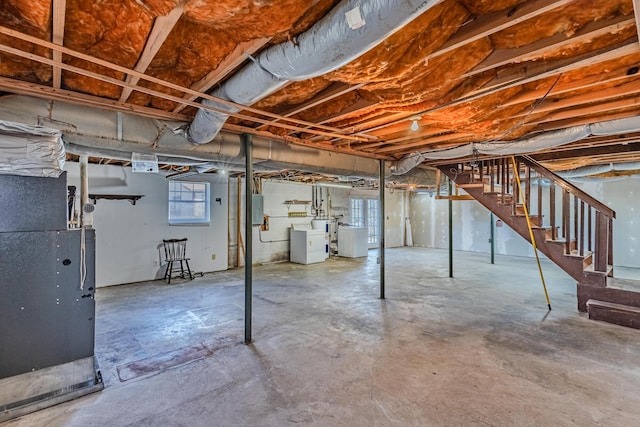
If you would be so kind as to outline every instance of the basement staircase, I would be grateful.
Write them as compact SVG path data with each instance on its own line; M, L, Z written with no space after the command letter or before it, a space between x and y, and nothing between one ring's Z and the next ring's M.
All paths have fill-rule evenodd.
M589 318L640 329L640 292L635 292L617 287L613 278L612 227L616 212L527 156L516 156L514 162L511 157L437 166L439 170L452 181L528 241L531 242L525 211L525 205L528 211L537 248L541 252L577 281L578 311L589 313ZM519 174L522 187L522 197L517 185L514 170ZM625 286L640 289L640 282L630 283L626 281Z

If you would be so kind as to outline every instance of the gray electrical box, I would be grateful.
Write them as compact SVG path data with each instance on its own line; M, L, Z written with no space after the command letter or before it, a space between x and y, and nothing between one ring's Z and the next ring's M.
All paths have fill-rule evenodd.
M264 219L263 196L262 194L252 194L252 225L262 224Z

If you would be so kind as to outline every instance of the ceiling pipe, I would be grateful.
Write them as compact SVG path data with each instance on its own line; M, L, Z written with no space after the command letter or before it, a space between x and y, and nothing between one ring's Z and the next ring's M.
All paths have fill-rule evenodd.
M406 173L426 159L439 160L456 159L481 154L497 156L503 156L519 154L526 154L559 146L584 139L591 136L602 136L617 135L632 132L640 132L640 116L606 121L577 126L513 141L496 141L471 143L463 146L459 146L449 149L428 151L417 153L412 153L397 161L391 167L392 174L399 175Z
M115 139L67 132L63 132L62 138L69 153L79 155L85 154L95 157L102 157L125 161L131 159L131 153L150 154L156 155L161 163L163 162L188 166L203 163L214 165L216 169L244 171L244 155L239 136L231 134L218 135L214 143L205 146L195 147L182 138L174 135L159 140L156 146L129 141L119 141ZM320 151L305 147L290 145L260 137L253 137L254 169L261 172L271 172L289 169L356 178L374 178L377 173L377 164L375 160L339 153Z
M594 165L586 166L570 170L555 172L560 176L567 179L580 178L587 178L596 175L614 172L621 172L636 171L640 170L640 162L631 162L627 163L615 164L612 163L604 165Z
M242 105L251 105L276 91L290 81L305 80L326 74L345 65L368 51L442 0L344 0L331 10L326 16L293 40L269 47L215 90L210 95L235 102ZM205 144L211 142L221 129L229 115L208 110L200 109L192 122L186 129L186 135L189 141L196 144ZM234 113L239 109L204 99L203 104Z

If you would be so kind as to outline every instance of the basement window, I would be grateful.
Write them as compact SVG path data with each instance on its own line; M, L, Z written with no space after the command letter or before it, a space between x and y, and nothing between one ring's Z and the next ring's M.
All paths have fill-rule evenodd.
M169 181L168 216L169 225L202 224L209 224L210 220L210 194L209 183L203 182Z

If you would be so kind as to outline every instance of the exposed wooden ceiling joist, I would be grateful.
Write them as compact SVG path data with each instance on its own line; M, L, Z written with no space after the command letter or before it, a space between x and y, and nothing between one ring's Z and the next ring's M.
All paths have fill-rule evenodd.
M615 33L631 27L635 26L635 20L624 16L620 16L609 20L593 22L589 24L574 34L570 36L560 33L546 39L540 40L532 44L512 49L498 50L494 51L491 55L480 64L467 73L461 75L460 78L464 78L507 65L523 63L533 58L537 58L544 57L545 52L556 51L580 43L587 43L599 37L609 34Z
M200 80L192 85L191 89L198 92L206 92L236 69L240 65L247 60L247 55L252 55L269 42L270 38L260 38L238 44L232 52L213 70ZM182 103L174 109L174 112L180 112L189 105L185 103ZM187 93L184 98L187 101L194 101L198 97Z
M283 117L290 117L321 104L332 100L348 93L359 89L365 85L363 84L350 85L342 83L335 83L309 100L301 104L280 113ZM265 125L258 127L259 130ZM275 120L273 123L277 122L279 120Z
M179 4L166 16L161 16L156 18L152 29L149 35L144 49L139 59L134 68L134 70L140 73L145 72L171 32L183 13L184 9L184 4ZM133 90L131 87L124 87L120 99L121 102L126 102ZM135 86L141 78L127 74L126 81Z
M450 52L463 46L474 42L538 16L559 8L573 1L574 0L530 0L514 7L507 11L500 11L480 17L464 26L448 41L439 49L425 58L426 62L430 59Z
M243 106L186 88L121 66L50 43L12 30L4 27L0 27L0 32L18 38L86 60L92 61L102 66L132 75L159 85L213 101L220 104L239 108L243 111L281 120L275 126L295 131L303 131L309 133L331 137L342 138L360 141L362 137L348 135L340 129L280 116L272 113ZM197 108L203 108L218 112L229 113L209 105L204 105L145 87L135 85L77 67L66 64L61 64L62 69L119 86L130 88L149 95L175 102L182 102ZM49 65L54 66L53 61L47 58L0 44L0 51ZM269 120L238 113L231 113L230 115L241 119L263 124L269 122ZM286 125L283 121L294 123L300 126Z
M66 0L53 0L52 8L53 14L52 43L62 46L64 41L64 31L66 11ZM52 87L57 88L61 88L61 79L62 71L59 65L54 65L53 68ZM52 56L55 63L60 64L62 61L62 53L59 51L53 51Z
M275 93L261 103L271 112L215 98L206 92L227 79L267 44L295 46L300 35L328 16L338 0L287 0L287 15L271 2L234 0L237 10L216 9L216 0L153 2L125 0L115 14L108 14L98 6L63 0L29 0L47 14L24 13L27 0L6 0L0 8L0 33L4 35L0 51L0 87L4 90L170 120L190 121L195 108L225 113L223 106L239 110L223 128L230 132L246 132L316 148L378 158L397 158L410 152L452 147L474 141L530 137L545 131L639 114L640 110L640 48L636 38L640 0L499 0L494 3L457 0L440 0L384 41L372 41L372 50L313 82L298 81ZM409 131L412 116L421 116L419 131ZM213 105L200 105L198 98L209 100ZM315 117L309 122L294 117Z
M549 88L544 88L536 90L526 91L513 97L502 104L502 107L507 107L522 103L527 103L533 101L539 100L546 96L551 97L564 94L570 92L588 89L607 84L612 84L618 82L622 84L624 81L637 79L638 67L625 67L621 69L607 71L604 75L600 74L591 76L564 84L560 83L549 90ZM640 64L640 55L637 62Z
M636 153L640 152L640 141L636 140L637 141L623 144L609 145L602 145L586 148L570 148L547 153L535 153L531 155L536 161L544 161L563 160L571 158L598 156L616 154Z
M585 125L600 121L601 117L594 118L593 116L586 116L588 117L572 118L561 120L551 121L537 125L535 129L540 132L554 131L556 130L565 129L569 127ZM624 112L621 112L609 114L606 117L607 120L614 120L638 116L638 111L628 111Z
M188 121L191 117L184 115L147 107L124 103L114 100L105 100L104 98L80 93L63 89L57 89L47 86L0 77L0 88L9 91L13 93L66 102L74 104L140 115L147 117L164 120L175 121Z

